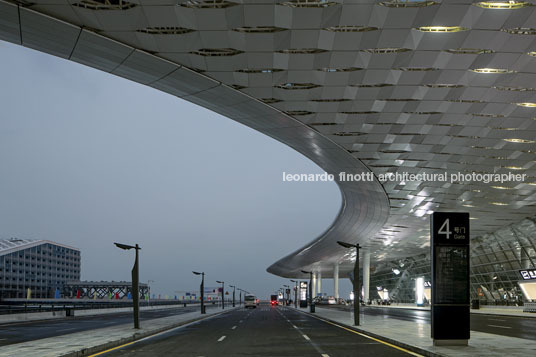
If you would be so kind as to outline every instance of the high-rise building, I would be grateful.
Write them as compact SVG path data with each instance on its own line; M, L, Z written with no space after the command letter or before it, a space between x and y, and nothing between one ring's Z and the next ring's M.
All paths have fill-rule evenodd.
M53 298L57 289L61 290L67 281L80 281L80 250L76 248L46 240L32 240L12 238L0 241L0 298L26 298L29 288L32 298Z

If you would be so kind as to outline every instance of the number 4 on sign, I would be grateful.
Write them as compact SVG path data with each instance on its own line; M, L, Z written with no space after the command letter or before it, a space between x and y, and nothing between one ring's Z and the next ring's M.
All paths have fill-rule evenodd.
M444 234L446 235L446 239L450 239L450 235L453 233L450 230L449 223L449 219L446 219L444 223L441 226L438 231L438 234Z

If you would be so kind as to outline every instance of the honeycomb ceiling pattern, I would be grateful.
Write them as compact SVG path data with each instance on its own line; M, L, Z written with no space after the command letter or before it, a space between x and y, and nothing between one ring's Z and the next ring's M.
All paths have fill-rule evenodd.
M375 259L410 256L429 249L428 215L435 210L470 211L472 235L480 235L534 214L536 201L536 8L531 2L415 1L334 0L330 1L157 1L36 0L31 3L16 2L33 10L65 21L204 74L295 118L346 150L375 173L449 173L462 172L527 174L525 183L435 182L387 182L382 184L390 200L390 213L387 223L366 242ZM325 270L328 275L331 268L318 265L315 269Z

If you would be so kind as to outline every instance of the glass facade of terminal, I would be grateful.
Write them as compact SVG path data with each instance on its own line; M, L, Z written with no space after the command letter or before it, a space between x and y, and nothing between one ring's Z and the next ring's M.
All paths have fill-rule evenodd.
M80 281L80 250L70 248L47 241L32 241L36 243L23 244L0 253L0 298L26 298L30 288L31 298L54 298L57 289L61 290L67 281ZM2 242L17 242L17 240L8 240Z
M520 304L525 300L518 283L522 278L519 271L536 267L536 217L531 217L488 234L471 239L471 299L478 299L484 304L511 305ZM431 281L431 266L429 254L423 254L376 265L371 275L371 282L370 299L375 300L381 297L376 291L387 289L391 300L399 302L413 303L415 299L415 279L423 276L427 286Z

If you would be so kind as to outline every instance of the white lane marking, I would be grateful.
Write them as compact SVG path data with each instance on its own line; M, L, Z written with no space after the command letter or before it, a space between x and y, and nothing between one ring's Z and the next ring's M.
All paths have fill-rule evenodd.
M490 324L487 326L499 328L511 329L512 327L503 326L497 325L492 325Z
M220 342L223 341L226 337L227 336L223 336L221 337L216 341Z
M331 357L327 354L322 354L321 357Z
M310 339L307 335L303 334L301 335L308 341L310 341Z
M235 327L234 325L231 329L233 330L237 328L236 324Z
M493 321L498 321L502 322L507 321L503 319L489 318L488 319L488 320Z
M298 327L293 324L291 324L293 328L298 329Z

